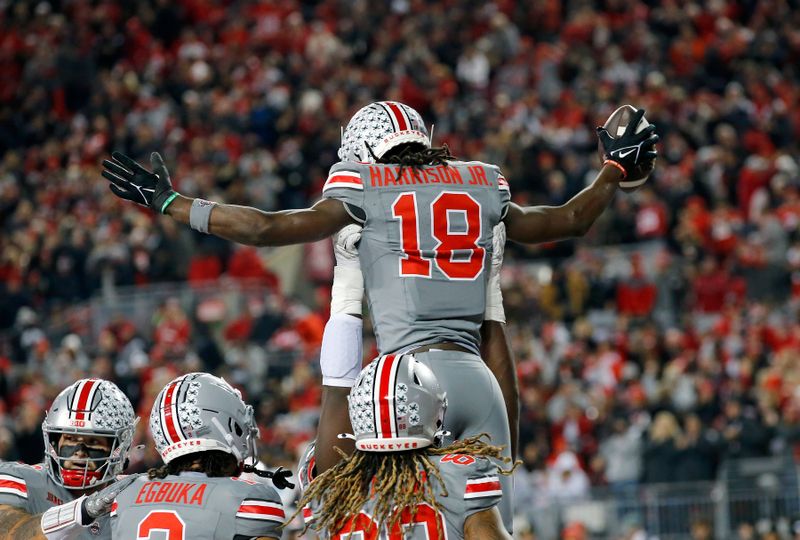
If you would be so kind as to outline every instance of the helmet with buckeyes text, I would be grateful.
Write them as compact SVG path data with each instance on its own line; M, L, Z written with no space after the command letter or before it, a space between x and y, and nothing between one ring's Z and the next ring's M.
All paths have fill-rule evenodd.
M216 450L233 455L241 466L247 458L255 458L258 429L255 421L253 408L243 402L240 392L223 379L206 373L191 373L177 378L166 385L157 396L150 413L149 426L157 449L165 465L180 456L201 452Z
M433 372L410 354L402 355L388 355L380 357L361 371L348 397L350 419L353 427L356 448L363 451L388 452L417 449L439 444L443 431L443 423L447 400Z
M343 132L341 146L338 152L339 160L374 163L392 149L403 144L416 144L428 149L431 145L430 136L419 113L405 104L393 101L373 102L359 110L350 120Z
M47 412L42 425L45 447L44 467L50 477L58 484L68 489L82 490L112 481L125 469L136 425L138 421L130 401L114 383L101 379L92 378L79 380L62 391L54 400ZM106 439L109 444L100 447L96 444L97 439Z

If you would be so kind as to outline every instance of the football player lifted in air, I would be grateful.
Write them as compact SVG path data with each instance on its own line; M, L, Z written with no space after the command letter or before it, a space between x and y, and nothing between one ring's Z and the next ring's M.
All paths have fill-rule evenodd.
M445 447L441 446L447 399L433 372L411 354L382 356L362 370L349 395L349 416L354 429L355 451L309 483L308 471L313 467L313 450L307 451L298 473L304 492L298 506L303 512L305 522L324 538L342 540L349 537L369 539L428 540L442 539L493 540L510 538L503 526L497 506L503 494L499 478L512 472L501 468L491 459L507 461L499 447L490 445L477 436L458 441Z
M80 380L63 390L55 399L47 412L42 425L45 448L44 462L38 466L6 462L0 464L0 538L66 538L69 532L71 538L111 538L111 528L107 518L95 520L81 514L86 511L87 496L97 492L115 480L126 467L134 432L138 419L129 400L116 385L106 380L92 378Z
M402 103L387 101L368 104L352 117L343 133L338 163L334 164L323 189L323 199L309 208L274 212L183 197L174 190L166 167L158 152L151 155L152 172L118 151L102 163L113 194L149 207L203 232L244 244L259 246L293 244L321 240L354 223L363 226L358 249L365 290L381 355L413 353L418 360L432 369L451 400L447 428L457 440L486 432L510 455L511 439L502 391L495 377L479 355L495 226L503 222L509 239L524 243L541 243L583 235L612 200L621 181L656 158L654 125L634 132L645 111L639 110L625 131L614 139L599 131L606 159L594 182L561 206L522 207L510 202L510 187L497 165L455 159L446 147L432 148L429 134L418 112ZM317 472L323 472L338 459L332 448L336 442L327 430L317 434ZM347 386L329 389L323 410L346 398ZM503 519L510 531L511 508L503 506ZM347 372L349 367L340 365L336 372Z

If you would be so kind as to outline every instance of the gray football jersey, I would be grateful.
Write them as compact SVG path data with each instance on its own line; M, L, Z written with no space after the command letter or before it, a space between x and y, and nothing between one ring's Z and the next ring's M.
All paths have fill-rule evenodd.
M33 515L42 513L52 507L74 500L79 494L55 483L41 465L30 465L13 462L0 462L0 505L10 505L21 509ZM108 517L104 516L95 521L91 526L83 529L77 538L84 539L111 539L111 529Z
M281 537L279 526L286 518L279 494L273 488L263 483L227 477L208 478L205 474L184 472L179 475L169 475L163 479L149 480L145 476L133 483L120 493L112 506L111 521L114 539L156 538L168 540L190 539L203 540L230 540L236 538ZM161 536L155 536L155 531L160 531Z
M469 516L477 512L491 508L499 503L502 493L496 466L489 459L462 454L449 454L442 456L431 456L431 461L438 467L446 489L446 497L441 484L434 479L436 501L440 507L438 511L426 504L420 506L412 522L411 512L405 512L401 520L401 525L395 526L391 532L385 527L381 531L371 518L375 505L373 501L368 501L361 513L355 519L353 531L362 533L364 539L377 540L428 540L438 538L439 527L444 526L445 530L444 538L451 540L464 539L464 523ZM352 522L351 518L339 533L330 537L323 531L320 537L334 540L345 540L348 536ZM313 505L303 509L303 515L313 529L313 518L314 510ZM354 533L353 538L363 538Z
M343 201L353 217L364 225L358 251L374 328L381 354L403 352L425 344L447 341L457 343L477 353L480 340L479 330L484 317L486 284L491 257L493 229L507 213L510 196L508 184L497 166L476 162L453 161L449 166L426 166L418 169L404 168L399 180L400 166L341 162L333 166L323 189L323 196Z

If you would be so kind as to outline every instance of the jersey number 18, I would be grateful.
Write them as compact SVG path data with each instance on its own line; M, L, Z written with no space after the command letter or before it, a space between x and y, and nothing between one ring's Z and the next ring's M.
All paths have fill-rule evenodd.
M433 257L423 257L420 242L419 211L415 192L406 192L399 195L392 204L392 216L400 220L401 246L403 254L400 260L400 275L406 277L431 277L431 258L446 277L453 280L475 280L483 270L485 250L477 244L482 234L481 205L470 194L463 192L442 192L430 205L431 234L437 243L433 250ZM454 232L452 228L452 216L462 214L466 225L464 232Z

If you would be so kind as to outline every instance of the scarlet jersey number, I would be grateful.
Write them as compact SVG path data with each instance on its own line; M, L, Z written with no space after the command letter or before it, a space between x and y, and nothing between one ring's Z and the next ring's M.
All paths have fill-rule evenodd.
M441 514L429 505L425 503L418 505L416 514L412 517L412 512L407 509L403 511L399 522L387 534L389 540L405 540L404 532L413 527L424 527L428 539L438 538L438 531L445 526ZM378 525L373 518L362 511L355 518L355 525L352 530L354 537L360 540L376 540L380 537ZM350 533L350 528L353 522L353 517L345 523L341 531L332 537L332 540L345 540Z
M137 540L150 540L152 532L162 532L166 533L166 540L185 540L185 524L181 517L175 511L169 510L158 510L149 512L140 522L137 528Z
M481 210L480 203L469 194L464 192L442 192L430 205L431 234L436 243L431 256L427 258L423 257L420 245L419 213L415 192L407 192L399 195L392 205L392 216L400 221L401 248L404 256L400 259L400 275L407 277L431 277L431 262L432 258L443 274L453 280L474 280L483 271L485 249L477 245L482 233ZM451 215L461 214L466 225L465 230L461 232L453 232Z

